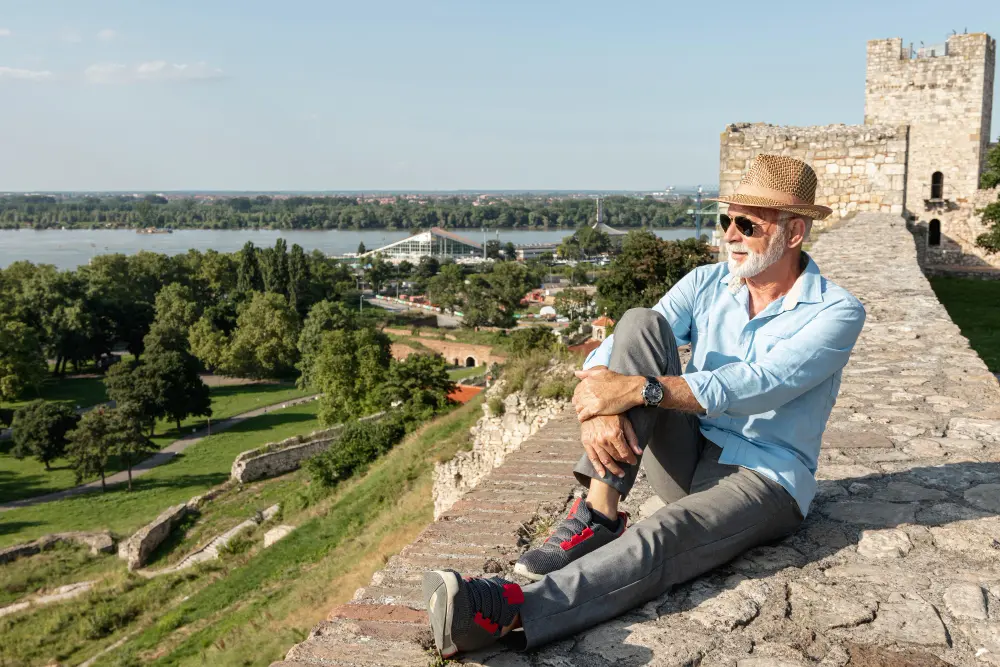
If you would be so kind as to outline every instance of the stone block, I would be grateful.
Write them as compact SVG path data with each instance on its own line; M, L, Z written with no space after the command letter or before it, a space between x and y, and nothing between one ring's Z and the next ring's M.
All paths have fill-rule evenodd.
M266 548L290 534L295 528L295 526L287 525L278 525L266 532L264 536L264 547Z
M868 530L862 531L858 546L858 554L870 559L891 558L900 558L909 553L913 546L907 534L901 530L895 529L886 530Z
M948 642L946 631L937 610L930 604L914 594L893 593L887 602L879 604L877 615L872 627L876 634L889 641L905 644L913 644L925 646L947 646Z

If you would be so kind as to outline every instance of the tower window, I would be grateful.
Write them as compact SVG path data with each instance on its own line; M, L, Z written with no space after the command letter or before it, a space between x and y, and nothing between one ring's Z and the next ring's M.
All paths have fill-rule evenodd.
M932 174L931 185L931 194L930 198L933 200L939 200L943 199L943 172L937 171Z
M937 218L930 221L928 229L928 246L940 246L941 242L941 235L940 222Z

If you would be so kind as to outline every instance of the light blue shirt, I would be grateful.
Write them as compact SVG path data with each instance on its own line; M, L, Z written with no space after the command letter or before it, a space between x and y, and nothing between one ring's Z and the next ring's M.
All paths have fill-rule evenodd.
M699 415L703 436L723 449L719 462L748 468L781 484L796 500L804 517L816 492L815 474L822 436L839 390L842 372L864 324L865 311L861 303L847 291L821 276L818 266L811 259L789 292L749 319L749 292L742 281L729 273L727 262L699 267L684 276L653 308L668 320L678 344L692 343L692 357L683 376L705 413ZM583 368L609 364L613 342L613 334L588 356Z

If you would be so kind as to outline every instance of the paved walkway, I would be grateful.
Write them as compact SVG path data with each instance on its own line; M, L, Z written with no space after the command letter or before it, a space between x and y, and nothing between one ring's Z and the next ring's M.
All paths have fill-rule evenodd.
M203 428L175 441L152 456L132 468L132 478L141 477L152 469L168 462L188 448L196 444L209 434L209 428ZM0 505L0 512L60 500L82 494L101 490L101 479L65 490L15 501ZM222 420L211 425L211 433L216 434L229 429L246 420L264 414L269 411L301 404L315 399L317 395L313 395L266 406ZM128 471L122 471L106 477L105 484L110 486L128 482Z
M529 654L510 653L498 648L464 657L464 663L513 667L556 667L626 665L757 667L928 667L1000 665L1000 385L952 323L917 266L913 242L900 217L864 213L820 237L811 252L825 274L863 299L869 318L849 364L829 426L819 464L819 494L799 532L778 544L762 547L619 618ZM312 665L429 665L429 639L419 585L422 570L451 566L464 573L509 572L536 520L541 524L564 510L574 486L568 471L579 454L578 427L569 414L551 421L373 577L372 582L315 629L308 639L291 649L281 667ZM628 501L639 516L655 510L657 502L642 479Z

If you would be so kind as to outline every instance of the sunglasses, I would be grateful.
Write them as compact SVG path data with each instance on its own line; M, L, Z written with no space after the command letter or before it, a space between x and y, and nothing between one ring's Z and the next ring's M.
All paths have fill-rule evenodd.
M726 214L720 214L720 223L724 232L728 231L730 224L735 223L739 232L745 237L754 237L755 224L750 218L743 216L738 216L732 217Z

